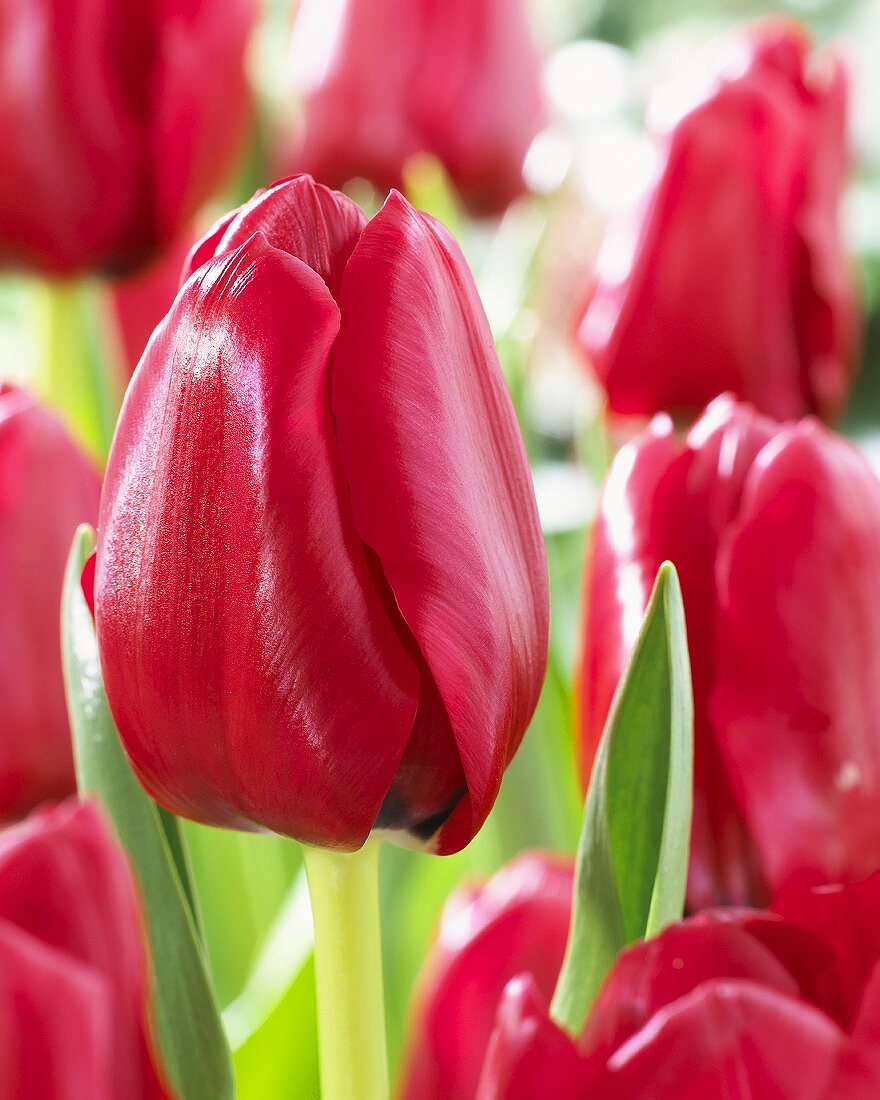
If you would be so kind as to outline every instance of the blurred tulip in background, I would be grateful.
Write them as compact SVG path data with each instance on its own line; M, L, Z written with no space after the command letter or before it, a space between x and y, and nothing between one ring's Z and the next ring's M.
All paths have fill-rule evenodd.
M787 1100L869 1099L880 1085L880 1061L875 1050L880 1021L880 873L852 886L787 891L774 910L707 910L623 951L605 982L581 1034L573 1039L551 1019L548 1008L565 947L573 869L558 857L527 852L482 886L462 886L449 900L413 1006L411 1042L400 1091L404 1100L531 1100L550 1092L561 1100L629 1100L676 1095L692 1100L723 1095L774 1097Z
M424 152L438 159L469 207L478 214L498 213L525 190L521 168L530 145L545 118L539 58L521 0L339 0L304 0L295 29L292 61L298 80L305 84L303 132L290 160L294 167L333 187L358 176L367 179L382 191L403 185L408 160Z
M229 173L242 136L250 99L244 69L245 48L256 13L255 0L171 0L162 4L132 4L124 0L71 3L66 0L1 0L0 17L0 259L6 264L34 269L48 275L73 275L89 269L112 275L136 269L166 247Z
M448 853L464 846L482 825L538 700L548 645L547 566L525 451L470 272L448 231L394 193L370 222L348 198L300 177L281 182L224 219L193 251L190 276L134 376L111 451L100 515L95 600L99 644L109 702L134 767L149 792L174 811L207 823L268 829L328 847L358 849L375 826Z
M73 761L61 669L60 602L64 569L71 540L78 523L96 521L100 486L98 472L55 417L21 390L0 383L0 819L20 815L44 799L63 797L74 790Z
M411 1016L411 1033L400 1092L402 1100L471 1100L476 1094L485 1055L494 1028L497 1007L508 981L519 973L528 973L549 1004L563 959L570 921L574 870L568 857L529 851L516 858L484 885L462 885L446 902L436 940L418 986Z
M679 570L688 626L695 696L695 794L689 901L693 908L717 902L743 903L795 881L834 882L862 877L880 867L880 619L873 610L880 605L880 482L853 444L811 420L778 424L727 398L719 398L679 443L667 417L660 416L616 457L606 482L588 554L581 684L581 766L586 781L614 690L660 562L670 558Z
M840 412L849 390L858 351L859 314L852 267L843 246L840 206L850 164L847 137L847 78L841 61L832 53L813 55L806 31L792 21L768 20L745 29L700 54L654 102L649 117L661 165L641 202L612 220L593 275L577 338L616 413L649 415L665 409L695 411L727 390L779 419L811 413L830 420Z
M139 902L127 860L95 804L71 802L35 812L29 819L0 833L0 1087L4 1100L122 1100L172 1100L152 1054L148 1010L147 961Z
M880 1024L880 942L876 933L880 901L880 874L849 887L792 891L780 913L751 910L708 910L622 952L604 985L581 1035L573 1040L549 1018L546 1002L529 974L518 976L505 989L476 1100L535 1100L551 1080L557 1100L642 1100L673 1095L688 1100L727 1095L802 1100L868 1100L880 1090L880 1062L876 1047Z

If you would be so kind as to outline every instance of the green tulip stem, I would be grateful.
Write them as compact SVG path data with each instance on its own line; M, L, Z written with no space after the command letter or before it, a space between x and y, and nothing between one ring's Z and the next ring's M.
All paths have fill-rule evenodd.
M121 400L121 379L114 370L112 335L103 287L94 280L45 281L39 285L36 298L35 323L39 345L35 384L42 396L61 413L81 443L102 463L107 457Z
M315 963L322 1100L387 1100L389 1094L379 912L379 839L370 839L360 851L351 854L304 846L304 855L314 923Z

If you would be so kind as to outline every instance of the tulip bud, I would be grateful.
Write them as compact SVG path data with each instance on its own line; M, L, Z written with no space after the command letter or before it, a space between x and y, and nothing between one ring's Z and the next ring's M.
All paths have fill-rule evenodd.
M300 177L276 185L222 221L194 250L188 279L134 374L111 452L101 506L95 587L97 633L109 703L135 770L150 793L175 812L215 825L267 828L313 844L356 850L373 828L399 832L444 853L461 849L482 825L536 704L545 668L548 621L546 560L525 452L472 277L450 234L395 193L370 222L348 198Z
M534 853L520 857L483 886L461 889L449 899L418 992L401 1089L402 1100L534 1100L551 1090L557 1100L642 1100L647 1097L773 1096L785 1100L872 1096L880 1089L880 1060L875 1052L880 1023L880 873L851 886L790 891L775 910L711 910L669 926L655 938L637 943L619 955L580 1034L571 1037L551 1018L548 1005L564 949L572 885L572 869Z
M0 834L0 1062L4 1100L122 1100L171 1100L151 1051L147 1018L146 958L137 895L126 860L95 804L70 802L41 812Z
M831 882L860 878L880 867L880 693L875 686L880 662L880 620L872 611L880 602L880 484L856 448L810 419L780 425L724 397L714 402L680 444L662 415L615 459L605 486L587 564L580 731L583 776L586 781L615 687L660 563L669 558L678 568L683 593L693 673L695 712L695 793L689 901L697 909L715 900L740 903L796 880Z
M200 0L147 5L118 0L72 3L67 0L0 0L0 257L5 263L30 267L57 276L93 269L112 274L137 267L167 245L223 180L238 148L249 104L243 54L256 9L253 0Z
M651 114L660 168L639 206L613 220L600 254L577 338L606 392L611 410L624 414L649 414L666 409L697 410L727 390L779 419L812 412L831 420L845 402L857 356L858 310L852 272L844 250L839 207L849 165L846 131L847 85L843 64L836 56L811 57L806 32L790 21L763 22L700 56L696 66L657 99Z
M99 493L99 475L57 419L21 390L0 384L0 819L21 815L42 800L61 797L74 790L73 762L61 667L60 603L64 569L71 540L79 522L95 522Z
M465 200L476 213L498 213L524 191L522 168L527 150L545 118L540 63L520 0L389 0L343 0L340 10L329 20L325 0L305 0L294 33L294 62L305 77L305 116L302 143L292 159L295 167L334 187L354 177L368 178L381 190L402 186L406 162L417 153L429 153L439 160Z

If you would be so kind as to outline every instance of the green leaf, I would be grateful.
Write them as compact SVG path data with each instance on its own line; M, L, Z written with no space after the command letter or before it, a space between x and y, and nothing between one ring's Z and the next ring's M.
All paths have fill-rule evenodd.
M77 531L68 561L62 604L62 637L65 679L73 736L79 790L100 800L130 858L143 900L150 938L156 1030L164 1063L181 1100L225 1100L234 1096L230 1056L188 896L192 896L178 823L172 814L163 817L156 803L142 790L127 761L109 710L103 684L93 622L79 583L83 566L94 546L94 532L86 526Z
M587 798L577 859L571 932L551 1009L555 1020L574 1034L580 1033L598 989L619 951L628 944L650 936L682 915L687 877L692 800L693 710L688 650L681 593L675 568L668 562L661 566L633 652L615 695L595 760Z

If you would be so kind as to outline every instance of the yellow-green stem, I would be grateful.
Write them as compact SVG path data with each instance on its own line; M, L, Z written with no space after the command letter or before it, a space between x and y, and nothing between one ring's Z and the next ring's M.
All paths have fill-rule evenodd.
M372 839L357 853L344 853L308 847L303 848L314 922L315 958L322 1100L387 1100L389 1094L379 914L378 864L380 840Z

